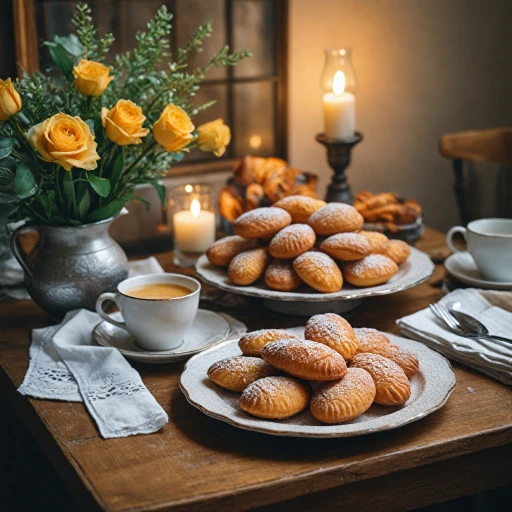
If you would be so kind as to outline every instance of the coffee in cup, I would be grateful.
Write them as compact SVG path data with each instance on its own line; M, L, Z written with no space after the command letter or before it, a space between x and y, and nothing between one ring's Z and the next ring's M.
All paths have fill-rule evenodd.
M96 311L105 321L129 331L134 337L137 345L147 350L158 351L174 349L181 345L185 335L191 326L197 313L201 286L198 281L190 277L178 274L163 273L138 276L124 280L118 285L116 293L103 293L96 301ZM107 300L111 300L118 306L125 321L118 321L114 319L103 310L103 303Z
M453 252L462 252L452 243L453 236L457 233L461 233L467 242L467 249L482 274L486 279L497 282L512 282L512 219L489 218L472 221L466 227L456 226L450 229L446 238L447 244Z

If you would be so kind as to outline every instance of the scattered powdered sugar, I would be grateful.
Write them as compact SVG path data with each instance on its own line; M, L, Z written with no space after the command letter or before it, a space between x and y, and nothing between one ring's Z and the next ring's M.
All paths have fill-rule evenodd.
M375 329L371 328L355 328L354 331L356 335L358 341L360 345L361 351L365 352L365 348L377 345L385 344L389 344L390 342L387 336L381 332Z
M274 236L269 245L270 252L277 251L292 252L300 250L302 251L310 249L314 244L316 240L316 236L313 229L309 225L303 224L294 224L284 228ZM291 254L290 258L296 256L296 254Z
M326 235L338 233L344 231L354 231L362 226L363 222L362 216L358 213L356 209L350 205L343 203L329 203L319 209L310 216L308 222L315 230L319 234Z
M349 232L347 233L341 233L330 236L322 243L321 248L324 249L340 250L340 249L353 251L359 253L365 254L371 251L372 247L369 241L362 235L358 233Z
M241 253L235 256L231 261L228 268L228 275L235 274L240 277L250 273L256 273L261 275L269 260L268 252L266 248L255 248Z
M344 269L353 276L362 278L367 277L369 272L372 276L381 274L386 275L397 265L387 257L381 254L372 254L360 260L349 262L344 264Z
M315 395L315 400L321 402L325 401L329 402L338 399L342 394L350 395L354 393L358 393L361 389L367 388L371 389L375 387L372 377L367 371L361 368L349 368L346 375L342 379L328 383L323 385Z
M379 355L370 353L361 353L354 356L350 362L350 366L364 369L365 370L370 373L377 387L382 386L386 386L390 383L397 384L407 383L408 387L408 380L402 369L395 363L389 359Z
M226 358L212 364L208 370L208 374L219 371L233 373L242 374L250 369L259 368L263 368L271 365L258 358L246 356L235 356L233 357Z
M298 265L304 262L308 262L310 265L314 265L317 269L319 271L326 273L331 273L334 268L339 269L336 263L331 257L324 253L316 251L309 251L297 257L294 263Z

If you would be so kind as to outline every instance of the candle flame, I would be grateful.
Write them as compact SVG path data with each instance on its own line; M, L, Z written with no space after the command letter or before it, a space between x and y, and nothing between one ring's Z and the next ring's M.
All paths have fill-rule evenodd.
M190 210L192 214L193 217L196 218L199 216L201 209L201 207L199 202L197 199L193 199L191 203Z
M344 92L345 88L345 76L343 72L344 71L338 70L335 74L333 80L333 91L335 95L339 96Z
M193 188L192 185L188 184L185 187L185 192L189 193L192 192Z

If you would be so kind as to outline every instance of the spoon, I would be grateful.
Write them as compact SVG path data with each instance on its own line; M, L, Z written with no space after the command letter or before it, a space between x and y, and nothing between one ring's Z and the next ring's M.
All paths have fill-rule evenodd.
M503 341L508 343L512 343L512 339L495 335L491 335L488 330L486 326L481 322L475 318L467 314L462 312L455 309L450 309L449 311L456 319L459 323L469 331L486 338L493 339L499 341Z

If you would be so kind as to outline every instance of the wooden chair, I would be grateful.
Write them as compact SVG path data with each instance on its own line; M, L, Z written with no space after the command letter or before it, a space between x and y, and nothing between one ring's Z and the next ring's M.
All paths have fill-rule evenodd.
M465 225L476 217L474 203L471 199L471 190L472 184L468 173L464 172L464 162L482 162L498 164L504 168L500 170L497 187L498 191L497 202L497 215L505 217L512 217L512 202L508 199L512 192L512 173L505 167L512 166L512 127L450 133L440 137L440 152L442 156L453 161L453 169L455 177L454 187L462 223Z

